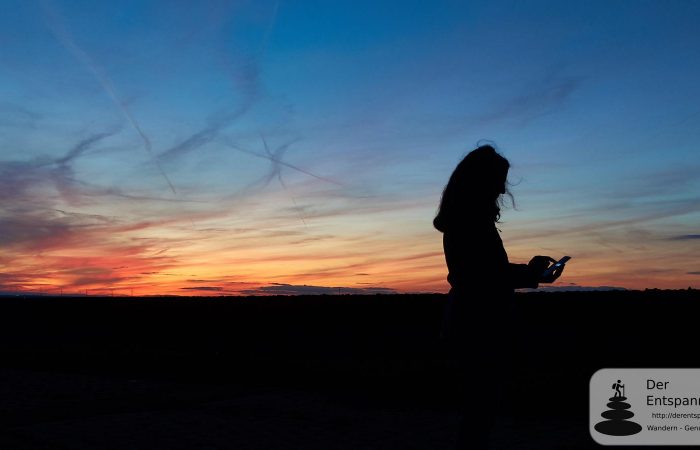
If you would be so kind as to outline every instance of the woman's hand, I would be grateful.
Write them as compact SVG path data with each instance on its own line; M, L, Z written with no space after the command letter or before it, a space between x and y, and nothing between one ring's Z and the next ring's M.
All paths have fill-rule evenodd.
M563 270L563 266L557 269L547 277L543 277L544 272L549 268L552 263L556 263L556 260L548 256L539 256L539 255L532 258L528 264L528 265L535 274L537 274L537 279L539 283L551 283L557 279L561 274Z
M559 278L565 267L565 264L562 264L561 266L557 268L550 274L546 277L541 276L539 282L542 283L551 283L555 281L555 280Z
M528 265L535 273L541 274L545 272L551 263L555 263L556 260L548 256L535 256L529 261Z

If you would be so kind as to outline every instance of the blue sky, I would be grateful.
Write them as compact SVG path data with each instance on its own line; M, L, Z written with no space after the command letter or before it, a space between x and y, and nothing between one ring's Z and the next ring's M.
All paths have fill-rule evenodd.
M484 140L492 141L509 160L517 208L503 213L502 235L512 261L525 261L535 254L573 255L561 285L642 287L699 287L700 161L697 144L700 133L700 30L700 3L688 1L547 2L325 2L319 1L105 2L4 1L0 25L0 172L1 290L118 289L149 293L269 292L277 286L308 293L309 287L409 291L446 291L440 235L430 226L443 186L460 157Z

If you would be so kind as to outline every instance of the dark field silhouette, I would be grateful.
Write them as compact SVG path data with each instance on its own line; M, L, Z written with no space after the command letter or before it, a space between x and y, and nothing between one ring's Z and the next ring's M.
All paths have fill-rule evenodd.
M404 295L228 298L130 298L6 297L0 299L0 448L120 448L353 449L451 449L455 444L461 397L453 359L438 336L447 295ZM698 367L696 318L700 316L700 291L651 291L516 293L512 337L513 365L505 375L504 401L495 419L497 432L492 439L495 448L598 448L588 434L588 385L591 374L603 367Z

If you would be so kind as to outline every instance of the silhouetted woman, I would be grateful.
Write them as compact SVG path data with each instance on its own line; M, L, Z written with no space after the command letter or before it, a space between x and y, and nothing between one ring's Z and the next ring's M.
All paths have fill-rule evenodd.
M500 213L501 196L508 192L506 186L510 163L491 146L483 145L472 151L457 165L443 192L438 213L433 222L435 228L443 233L443 245L448 271L447 279L451 287L442 332L460 364L460 376L463 386L464 416L458 439L458 448L488 448L488 436L492 419L497 409L500 386L508 374L504 373L510 347L511 313L516 288L536 288L540 282L551 282L558 278L563 269L559 269L547 279L540 277L554 259L547 256L536 256L527 264L513 264L509 262L496 226Z

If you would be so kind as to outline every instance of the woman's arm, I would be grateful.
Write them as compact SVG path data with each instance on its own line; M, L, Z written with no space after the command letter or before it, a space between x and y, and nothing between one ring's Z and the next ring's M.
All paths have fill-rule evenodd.
M511 283L513 289L526 288L538 288L538 284L540 274L535 272L532 267L526 264L521 264L509 263L509 276Z

